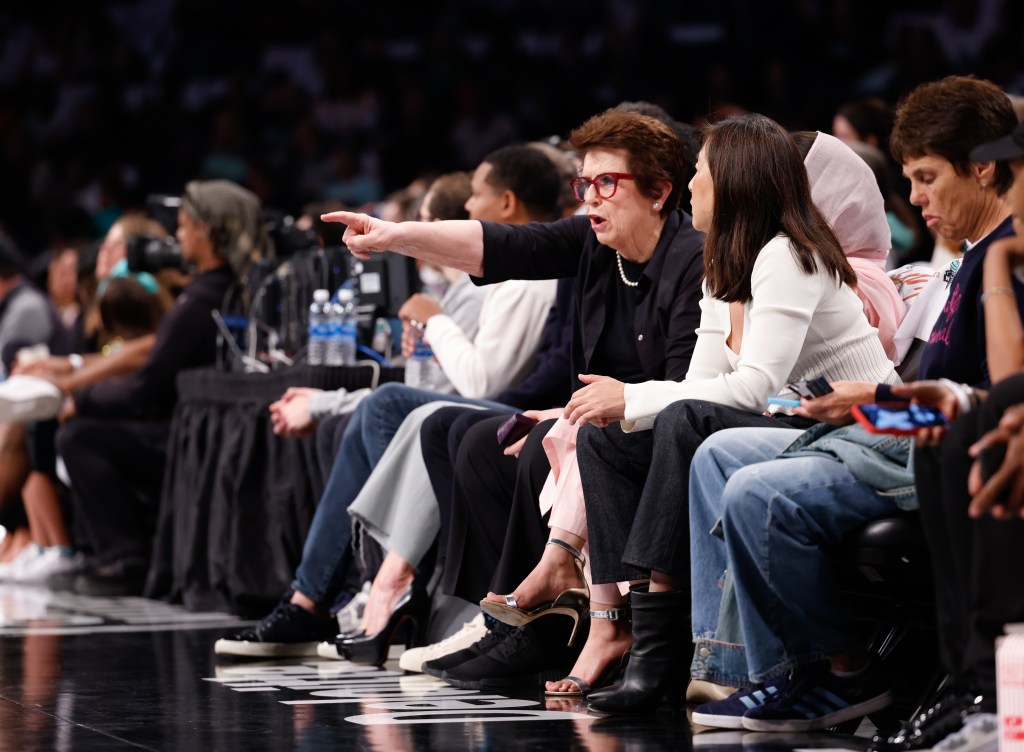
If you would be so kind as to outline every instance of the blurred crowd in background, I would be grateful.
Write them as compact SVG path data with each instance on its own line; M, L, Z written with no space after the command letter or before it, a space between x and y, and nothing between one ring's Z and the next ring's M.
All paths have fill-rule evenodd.
M1012 94L1024 94L1024 4L1007 0L790 0L786 2L610 0L472 0L398 5L343 1L201 0L102 0L75 4L8 4L0 12L0 227L29 255L102 236L125 209L141 208L150 192L176 193L191 177L228 178L250 188L269 206L297 214L308 203L329 200L371 209L383 197L425 173L471 168L498 145L563 134L590 115L626 99L659 103L680 121L696 123L746 109L765 113L789 128L832 130L832 116L843 103L874 96L893 104L916 84L951 73L972 73L992 80Z

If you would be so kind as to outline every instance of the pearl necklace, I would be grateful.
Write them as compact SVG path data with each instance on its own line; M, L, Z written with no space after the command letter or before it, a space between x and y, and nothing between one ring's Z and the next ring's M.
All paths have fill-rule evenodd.
M621 255L616 250L616 257L619 275L622 281L626 286L634 288L639 287L639 280L635 281L632 281L627 278L624 271Z

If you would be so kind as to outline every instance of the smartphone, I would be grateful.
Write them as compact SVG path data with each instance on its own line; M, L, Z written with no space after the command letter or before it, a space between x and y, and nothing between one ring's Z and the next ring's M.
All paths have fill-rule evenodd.
M799 407L802 403L798 400L788 399L775 396L768 398L767 403L770 406Z
M913 434L923 428L940 427L944 428L948 426L948 420L942 412L934 406L914 403L876 403L853 406L851 412L855 419L870 432L903 435Z
M797 381L786 385L802 398L811 399L825 395L833 391L832 387L824 377L818 377L811 379Z
M527 417L522 414L515 414L501 424L497 431L497 440L499 445L504 446L510 445L518 441L528 434L531 429L538 422L536 419Z

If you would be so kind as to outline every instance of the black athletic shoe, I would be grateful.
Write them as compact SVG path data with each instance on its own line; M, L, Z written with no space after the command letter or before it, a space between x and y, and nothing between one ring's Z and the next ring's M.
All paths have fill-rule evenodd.
M571 667L573 660L573 651L567 651L564 646L554 648L536 636L535 632L528 626L511 629L505 639L486 653L471 659L444 672L441 678L450 685L464 689L501 689L513 687L541 687L545 681L553 681L563 677Z
M422 663L422 673L438 678L443 678L444 672L487 653L505 640L512 628L490 617L485 615L486 633L481 639L467 648Z
M217 640L213 651L218 655L241 657L270 657L317 656L317 645L326 640L333 640L337 631L337 624L334 618L317 616L294 604L282 600L275 609L252 628L243 631L231 637Z

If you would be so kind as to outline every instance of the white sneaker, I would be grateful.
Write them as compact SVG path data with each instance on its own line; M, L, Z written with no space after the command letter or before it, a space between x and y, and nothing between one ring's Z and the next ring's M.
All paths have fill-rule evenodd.
M35 543L29 543L10 561L6 563L0 564L0 580L5 581L12 582L17 580L22 570L31 562L42 555L43 549Z
M967 717L964 726L958 731L948 736L932 748L933 752L998 752L999 742L1000 721L999 716L993 713L978 713Z
M423 663L439 658L469 647L483 638L487 631L484 621L484 616L482 612L469 622L465 623L458 632L437 643L427 646L407 650L403 652L399 660L399 667L407 671L421 673Z
M45 583L50 576L76 571L82 568L84 559L81 554L67 554L57 546L52 546L41 550L39 555L27 561L14 576L15 581L23 583Z
M0 423L15 423L32 422L54 418L59 414L64 398L59 389L47 380L32 376L15 375L0 384Z
M316 652L318 657L331 660L343 661L346 660L343 656L339 654L335 641L322 641L316 647Z

